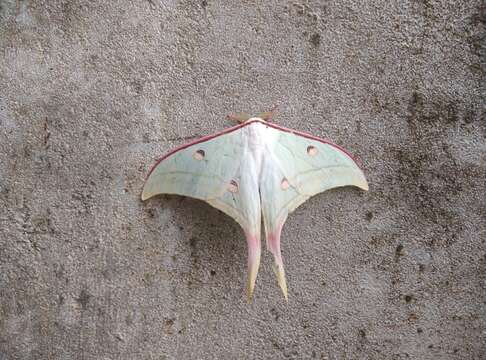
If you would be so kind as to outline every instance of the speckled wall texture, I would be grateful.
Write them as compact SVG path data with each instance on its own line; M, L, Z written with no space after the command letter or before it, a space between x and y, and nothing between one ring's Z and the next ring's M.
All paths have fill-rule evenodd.
M116 1L0 0L0 359L150 359L484 359L486 348L486 202L485 35L486 9L481 1L308 1L120 0ZM331 139L362 159L370 187L368 194L353 188L335 189L312 198L293 213L284 228L282 249L289 283L289 302L285 304L271 269L272 257L265 249L252 305L245 300L246 245L242 231L233 220L203 202L175 196L161 196L143 203L139 200L144 178L156 158L178 144L234 125L224 116L235 111L259 112L275 104L281 105L276 123Z

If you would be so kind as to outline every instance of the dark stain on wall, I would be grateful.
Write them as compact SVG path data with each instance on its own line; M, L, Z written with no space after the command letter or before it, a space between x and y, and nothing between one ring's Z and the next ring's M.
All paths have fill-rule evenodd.
M420 214L415 221L424 222L434 227L439 235L431 242L442 241L449 244L462 234L463 227L460 215L455 209L454 199L462 193L478 187L481 181L485 179L484 169L477 165L458 160L451 150L451 132L460 132L467 135L472 129L471 124L479 125L480 116L477 112L471 113L471 109L464 111L460 110L464 105L455 102L438 99L431 101L427 99L420 92L413 92L410 99L407 120L409 136L403 146L391 148L391 153L396 161L398 185L404 202L410 207L414 214Z

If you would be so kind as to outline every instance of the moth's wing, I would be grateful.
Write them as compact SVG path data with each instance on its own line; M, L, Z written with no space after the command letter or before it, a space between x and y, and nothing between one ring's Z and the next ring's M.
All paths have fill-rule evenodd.
M355 186L368 191L368 184L362 171L353 158L343 149L329 142L303 133L284 131L269 126L268 135L269 140L260 185L260 189L262 200L262 209L265 221L274 228L279 223L283 223L288 215L309 198L319 193L333 188L345 186Z
M191 197L205 201L233 218L245 229L253 222L254 213L248 207L255 203L259 204L259 198L254 198L255 193L258 194L258 187L251 192L234 191L241 187L241 181L249 181L242 178L242 167L246 166L247 162L244 158L247 136L246 129L242 128L235 131L212 136L190 144L184 145L161 158L152 169L144 185L142 196L142 201L159 194L176 194Z
M209 137L188 145L184 145L159 160L150 173L145 183L142 194L142 201L158 194L175 194L191 197L205 201L235 219L240 225L244 229L248 244L249 255L248 262L249 269L248 288L248 295L251 297L259 265L260 255L261 210L256 165L248 155L248 151L249 131L247 127L240 125L229 131Z
M272 252L275 258L275 270L279 284L286 298L287 290L282 259L280 249L280 236L283 225L289 214L310 197L316 194L332 188L350 185L367 190L368 186L364 174L350 155L342 149L333 144L306 134L296 133L286 129L281 130L275 127L268 126L267 131L267 145L260 183L260 189L264 222L268 249Z

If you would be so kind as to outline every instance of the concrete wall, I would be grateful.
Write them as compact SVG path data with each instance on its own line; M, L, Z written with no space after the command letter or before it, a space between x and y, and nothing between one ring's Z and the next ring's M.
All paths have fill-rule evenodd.
M485 353L486 191L485 48L484 42L486 10L480 1L216 1L212 0L26 1L1 0L0 13L0 359L447 359L480 359ZM231 219L202 202L172 195L142 203L139 198L144 178L156 158L187 139L217 132L233 124L224 116L235 111L259 112L275 104L281 104L275 122L333 140L361 158L371 187L368 193L350 188L336 189L312 198L291 215L283 231L283 249L289 285L289 304L283 300L271 269L272 257L265 251L252 305L245 302L246 246L242 232Z

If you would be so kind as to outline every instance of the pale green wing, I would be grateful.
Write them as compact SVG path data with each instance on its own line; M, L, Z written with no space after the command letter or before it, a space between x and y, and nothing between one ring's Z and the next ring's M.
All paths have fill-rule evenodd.
M260 187L262 202L262 209L266 227L272 229L284 222L287 216L310 197L314 195L332 188L353 185L368 191L367 182L363 173L354 160L343 150L334 145L315 138L306 136L269 127L268 132L273 141L269 142L264 166L262 173Z
M254 185L243 170L247 165L242 157L245 153L247 139L245 127L237 130L210 138L190 145L186 145L165 157L156 164L146 181L142 195L142 201L158 194L177 194L203 200L235 219L245 230L259 226L260 216L260 202L257 181L253 179Z
M332 188L351 185L367 190L368 186L363 173L351 157L343 150L322 140L303 134L299 134L291 130L268 125L266 135L267 143L260 181L260 192L267 244L267 248L273 253L275 262L274 267L278 282L286 299L287 297L287 287L280 245L281 230L288 215L311 196Z
M177 194L203 200L235 219L245 231L248 247L248 279L247 283L248 299L252 296L260 261L261 205L258 184L259 166L251 155L249 150L252 142L249 126L240 125L217 135L200 140L195 143L185 145L159 160L151 172L144 186L142 197L143 201L157 194Z

